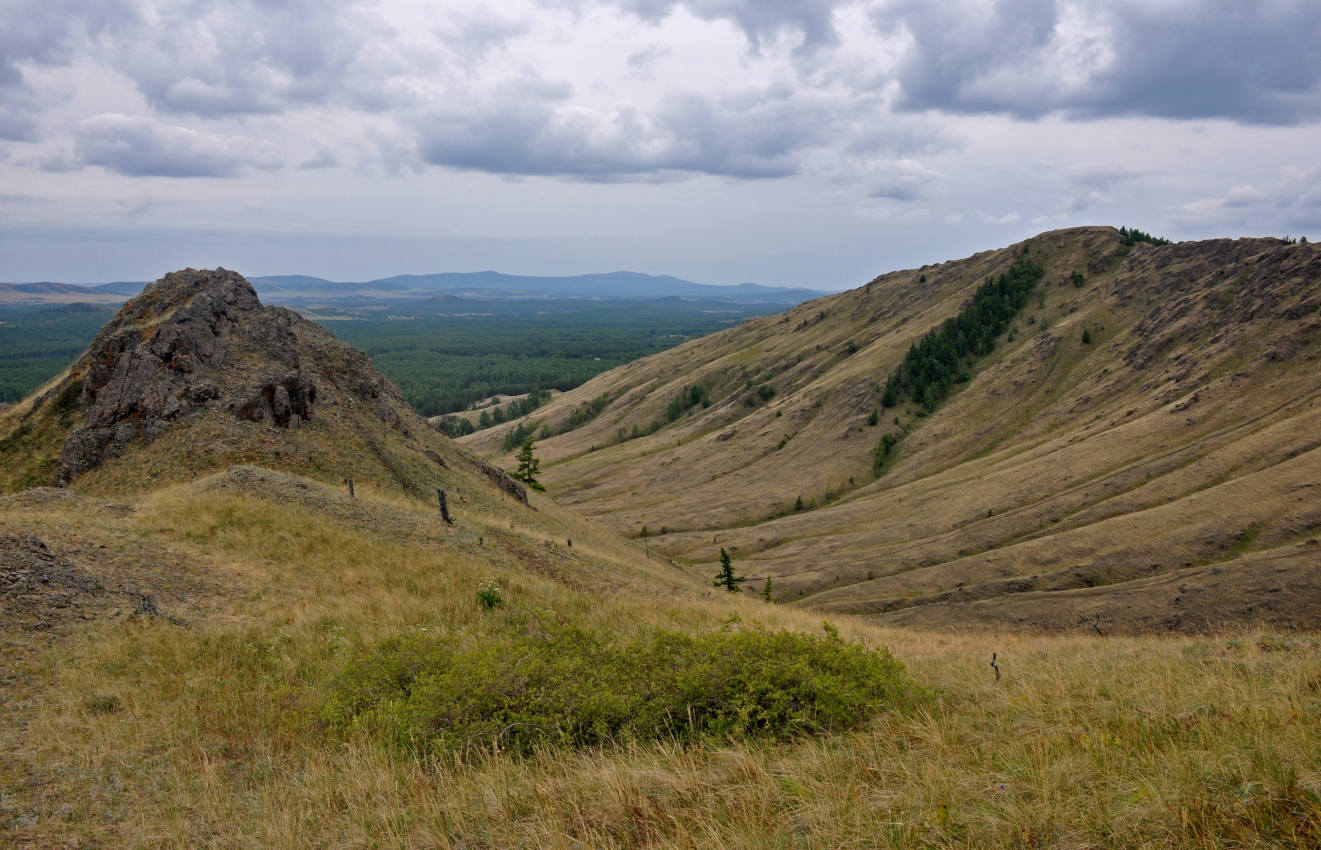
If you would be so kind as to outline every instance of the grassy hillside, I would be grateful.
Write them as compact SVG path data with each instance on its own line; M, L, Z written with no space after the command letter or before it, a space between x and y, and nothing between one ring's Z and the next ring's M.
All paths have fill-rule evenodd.
M1321 841L1321 648L1313 634L1247 629L1211 636L1131 637L905 629L768 602L712 588L713 568L694 575L535 491L522 500L477 460L423 424L355 353L284 312L257 307L233 275L188 272L129 306L67 375L0 417L8 459L26 458L15 446L37 447L68 472L69 450L113 414L136 429L61 489L9 484L0 500L0 844L18 847L895 847L1138 847L1313 846ZM250 419L249 381L292 362L301 387L319 387L307 417L282 421L278 391L267 421ZM152 407L162 382L179 387L192 406ZM434 487L446 487L455 523L439 518ZM657 433L685 426L686 410ZM195 392L215 379L220 396Z
M1210 638L1146 639L935 633L877 627L846 617L834 620L843 638L891 648L920 692L911 706L871 712L853 730L782 741L737 738L685 744L626 740L586 749L550 745L525 757L483 743L462 756L403 749L373 726L339 727L323 719L345 671L386 640L443 635L480 646L548 620L628 634L650 627L716 635L733 618L822 635L820 616L677 584L633 548L534 496L534 514L509 510L443 528L429 506L367 486L351 502L341 488L247 466L194 483L84 499L65 491L28 491L0 504L0 540L12 565L16 535L39 534L60 562L84 571L100 586L34 612L42 628L5 608L0 694L0 831L10 846L271 847L770 847L1309 846L1321 838L1321 655L1314 637L1256 632ZM490 579L504 590L505 606L488 611L475 596ZM163 616L134 613L148 592ZM988 666L994 650L1003 679Z
M1095 617L1121 631L1203 630L1222 622L1321 624L1321 585L1312 568L1321 517L1310 489L1321 469L1315 420L1319 390L1314 379L1321 333L1321 249L1269 239L1133 246L1111 227L1050 232L1002 250L878 278L867 284L622 367L557 398L535 415L557 435L538 444L546 483L558 499L634 538L646 527L653 547L707 574L723 546L753 578L772 577L780 601L915 624L1018 623L1055 629L1086 629ZM909 397L892 409L882 405L886 383L911 346L966 308L978 286L1025 260L1044 268L1044 278L987 355L965 361L966 376L934 410ZM500 456L502 428L463 438L475 451ZM670 415L674 401L697 385L708 401ZM599 398L599 414L568 431L569 419ZM888 434L894 446L878 466L877 447Z

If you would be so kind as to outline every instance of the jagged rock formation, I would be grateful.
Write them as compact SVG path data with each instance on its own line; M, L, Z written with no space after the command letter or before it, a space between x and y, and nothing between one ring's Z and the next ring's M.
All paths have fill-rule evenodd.
M65 440L57 477L58 484L67 485L79 474L124 451L135 440L150 444L168 424L204 406L219 404L223 389L229 393L223 405L244 418L291 427L309 419L316 386L299 374L296 338L291 328L296 317L287 311L262 307L249 283L240 274L222 269L203 271L189 269L164 276L127 304L99 334L72 372L82 374L79 401L84 423ZM245 371L238 351L262 353L262 367L279 375L258 382L255 388L235 384Z
M121 475L180 476L236 462L260 461L281 464L293 456L300 472L377 479L425 498L438 486L470 490L456 480L481 482L526 504L526 492L506 474L458 450L409 408L398 389L378 372L366 356L290 310L262 305L248 281L233 271L187 269L164 276L126 304L102 330L62 380L39 397L21 406L15 440L60 440L58 460L50 463L54 479L35 476L31 482L67 486L126 453L163 443L146 470L121 469ZM25 447L14 440L8 451L21 453Z

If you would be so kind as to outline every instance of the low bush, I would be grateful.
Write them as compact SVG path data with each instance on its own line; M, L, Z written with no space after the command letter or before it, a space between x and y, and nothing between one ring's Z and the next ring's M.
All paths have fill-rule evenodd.
M409 750L433 753L489 748L525 754L544 746L591 747L626 740L690 740L707 738L764 737L782 739L850 728L878 711L913 703L918 691L888 652L845 642L830 628L825 637L756 628L725 629L697 635L655 629L624 637L592 629L535 623L519 634L461 645L455 638L421 634L391 639L350 664L339 676L322 717L342 730L365 728Z
M476 593L476 597L479 604L487 610L503 607L505 599L502 589L492 580L488 580Z

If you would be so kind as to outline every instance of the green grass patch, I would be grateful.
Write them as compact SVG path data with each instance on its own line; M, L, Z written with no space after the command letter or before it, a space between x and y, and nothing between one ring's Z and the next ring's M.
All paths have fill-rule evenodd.
M832 628L823 636L758 628L732 628L696 635L656 629L622 637L601 630L533 621L518 633L465 645L453 637L418 634L393 638L352 662L338 677L322 717L341 730L366 728L409 750L436 753L491 749L526 754L543 747L591 747L629 740L679 740L757 738L785 739L848 729L883 710L912 704L920 692L889 652L843 641Z

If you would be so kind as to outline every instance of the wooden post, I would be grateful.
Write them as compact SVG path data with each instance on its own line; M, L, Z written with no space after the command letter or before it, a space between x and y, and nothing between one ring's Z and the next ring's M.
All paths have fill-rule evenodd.
M348 487L349 494L351 499L355 497L354 482L353 478L350 477L345 479Z
M437 487L436 491L438 499L439 510L444 521L449 524L453 524L453 521L448 510L447 499L445 492Z

